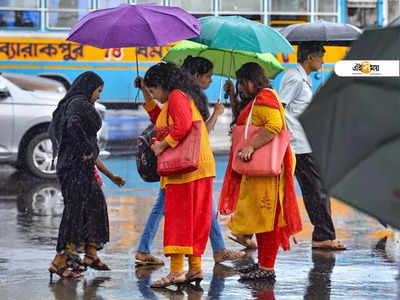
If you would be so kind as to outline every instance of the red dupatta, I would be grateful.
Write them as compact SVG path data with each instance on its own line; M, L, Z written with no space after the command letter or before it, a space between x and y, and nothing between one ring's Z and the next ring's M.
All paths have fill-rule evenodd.
M284 165L285 193L283 203L283 213L287 225L280 228L280 244L284 250L288 250L290 246L289 240L290 236L302 230L302 223L295 192L294 184L293 171L292 150L290 146L289 146L286 151L284 158ZM232 169L232 146L231 148L228 165L226 171L218 205L218 209L221 214L226 215L232 214L235 210L237 202L239 198L241 178L243 177ZM283 123L282 129L286 129L286 127L283 110L280 105L276 94L270 89L264 89L256 95L255 101L255 105L264 105L276 109L280 111ZM237 120L237 125L244 125L249 115L252 103L252 100L241 112Z

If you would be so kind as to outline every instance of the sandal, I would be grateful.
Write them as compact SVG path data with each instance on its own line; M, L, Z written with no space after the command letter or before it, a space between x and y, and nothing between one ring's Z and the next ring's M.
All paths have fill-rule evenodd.
M273 270L267 270L259 268L256 269L251 271L247 273L240 273L240 280L244 281L251 280L266 280L275 281L275 271Z
M83 261L79 256L70 254L71 255L67 255L67 259L66 263L68 267L71 267L74 272L77 272L82 273L88 270L87 269L87 268L83 262Z
M238 235L232 234L232 236L228 236L228 238L232 240L249 249L257 249L257 244L245 235Z
M222 250L222 251L226 250L224 254L218 259L218 254L214 253L214 259L216 263L220 263L226 261L232 261L243 257L247 254L243 251L235 251L227 249Z
M142 266L147 265L164 265L164 261L150 254L151 255L144 257L146 258L140 259L136 257L135 260L135 264L138 265Z
M69 268L68 266L60 267L55 264L52 262L48 270L50 274L50 282L52 282L52 277L54 273L61 277L62 278L68 278L75 279L80 277L81 276L80 273L77 273L68 269ZM66 274L64 274L65 271L70 271Z
M333 240L328 240L326 241L313 241L312 244L312 249L314 250L316 249L323 250L338 251L347 250L341 241Z
M200 271L190 272L190 271L185 274L185 281L183 282L188 283L195 282L198 287L200 283L203 280L204 276L202 270L198 270Z
M243 274L248 273L252 271L257 270L259 267L257 263L252 264L248 265L238 268L235 269L238 271L238 272Z
M183 272L182 273L178 273L174 274L170 273L168 275L164 277L159 280L155 281L150 284L150 287L155 288L164 288L173 285L178 285L178 286L184 283L185 283L185 276Z
M107 265L102 262L101 262L99 258L95 258L91 256L87 255L84 257L93 261L91 263L87 263L83 262L83 264L84 266L92 268L96 270L107 271L111 270Z

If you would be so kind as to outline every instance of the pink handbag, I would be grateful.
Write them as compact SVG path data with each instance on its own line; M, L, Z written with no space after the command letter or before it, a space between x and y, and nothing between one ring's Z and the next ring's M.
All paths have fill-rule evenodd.
M233 141L232 139L233 147L233 156L232 169L238 173L243 175L256 176L276 176L280 174L283 160L286 150L289 144L292 133L284 129L269 142L260 148L255 150L250 161L246 162L242 160L238 157L238 152L248 145L257 134L261 131L263 127L258 127L250 124L255 100L252 105L246 125L235 126L233 129Z

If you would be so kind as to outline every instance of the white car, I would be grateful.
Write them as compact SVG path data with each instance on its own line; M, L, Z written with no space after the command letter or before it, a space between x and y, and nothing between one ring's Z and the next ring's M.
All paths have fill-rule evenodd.
M52 145L47 133L47 130L52 117L52 114L58 103L67 92L63 84L55 80L34 76L12 73L0 73L0 163L6 163L11 164L19 168L24 167L36 176L44 178L56 178L56 173L55 166L51 164L52 160ZM107 137L107 131L104 123L98 134L101 150ZM106 110L104 105L96 103L95 107L104 120ZM107 152L101 151L102 156L107 155Z

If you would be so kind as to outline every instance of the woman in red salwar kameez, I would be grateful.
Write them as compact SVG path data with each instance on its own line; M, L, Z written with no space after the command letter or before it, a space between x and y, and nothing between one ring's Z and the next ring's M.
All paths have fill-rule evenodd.
M199 164L198 169L192 172L170 176L162 176L160 180L160 187L166 189L164 237L164 254L171 257L171 270L167 276L151 284L152 287L163 287L184 282L201 281L203 277L201 266L201 257L205 249L208 239L211 223L212 193L212 183L215 176L215 162L208 138L208 133L200 111L204 106L203 100L195 91L199 88L189 76L176 66L171 64L160 63L150 68L141 84L144 91L150 92L153 97L164 105L161 109L154 100L146 101L144 106L156 128L164 128L168 125L172 128L164 139L153 144L152 148L157 156L169 147L174 148L184 139L191 129L193 121L201 121L201 135ZM189 265L189 270L185 275L183 271L184 255L188 255Z

